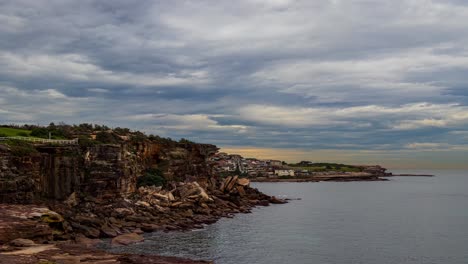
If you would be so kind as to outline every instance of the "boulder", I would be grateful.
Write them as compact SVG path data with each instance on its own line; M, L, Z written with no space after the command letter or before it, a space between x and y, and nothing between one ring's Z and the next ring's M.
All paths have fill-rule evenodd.
M92 238L99 238L100 232L101 231L95 228L91 227L90 227L80 224L76 222L71 222L71 226L76 230L78 231L87 237Z
M273 196L269 199L270 203L275 204L281 204L288 203L285 200L279 199L274 196Z
M98 244L102 242L100 239L91 239L86 237L86 236L79 234L75 236L75 242L78 244L84 245L86 247L93 247Z
M153 224L146 223L142 223L141 226L141 230L143 230L145 232L154 232L154 231L162 229L160 226Z
M41 219L43 222L50 223L60 223L64 221L63 217L57 213L53 212L54 211L51 211L44 213L41 215Z
M111 244L114 245L127 245L144 241L144 239L141 235L134 233L130 233L126 234L120 235L112 239Z
M188 183L183 185L179 188L178 188L180 195L180 196L182 199L187 197L193 195L197 194L199 192L198 187L191 183Z
M240 178L237 180L237 184L241 186L249 186L250 184L250 180L247 178Z
M176 207L180 206L183 202L182 202L178 201L180 202L175 202L171 204L171 207Z
M238 185L237 187L236 185L236 188L240 196L245 196L246 194L246 193L243 186L242 185Z
M63 202L66 204L70 207L73 207L78 205L78 201L77 196L75 192L74 192Z
M148 202L142 201L137 201L135 204L135 205L145 207L151 207L151 206Z
M104 236L109 237L116 237L118 234L116 230L107 225L105 225L101 227L101 232Z
M174 201L175 199L174 194L173 196L172 192L168 192L167 196L168 196L169 201Z
M232 190L237 183L238 177L239 176L234 176L231 181L230 181L226 187L227 190L230 191Z
M73 220L83 225L92 226L100 226L103 224L103 220L102 220L96 216L80 215L76 215Z
M198 189L198 193L201 198L201 200L205 202L209 201L212 202L213 200L201 186L196 182L193 183L196 185Z
M35 242L29 239L17 238L19 239L15 239L9 242L9 245L16 247L29 247L37 245L35 243Z
M118 208L114 209L115 212L122 216L131 215L135 214L133 213L135 212L131 209L127 208Z
M224 192L225 189L228 183L232 180L232 176L229 176L225 178L222 182L220 187L220 191L223 192Z

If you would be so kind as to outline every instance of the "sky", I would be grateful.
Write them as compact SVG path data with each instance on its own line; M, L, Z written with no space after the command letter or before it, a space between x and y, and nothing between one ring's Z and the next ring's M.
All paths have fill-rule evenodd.
M85 122L125 127L175 139L184 138L199 142L216 144L225 151L266 158L277 158L291 162L301 160L347 162L358 164L381 164L395 168L468 168L468 36L468 1L460 0L330 0L302 1L298 0L178 1L136 1L0 0L0 124L23 123L47 125L51 122L81 123Z

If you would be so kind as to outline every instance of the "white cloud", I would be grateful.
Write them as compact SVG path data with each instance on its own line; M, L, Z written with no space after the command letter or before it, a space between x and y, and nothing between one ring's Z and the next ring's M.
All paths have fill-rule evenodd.
M22 55L6 52L0 52L0 73L12 76L27 77L49 77L71 81L102 83L121 85L152 86L160 86L189 85L205 84L209 82L208 72L200 70L192 71L183 70L179 72L162 75L157 73L153 74L138 74L126 72L116 72L104 69L93 63L90 59L83 55L77 54L53 55Z
M291 107L260 105L250 105L239 109L239 114L242 119L271 125L301 127L320 126L344 126L358 128L370 128L370 121L378 122L386 124L387 128L402 130L407 130L416 129L424 127L447 127L468 124L468 107L455 104L440 104L418 103L392 107L373 105L340 108L334 107Z
M444 145L437 143L411 143L406 145L406 148L411 149L437 149Z
M401 98L403 93L407 99L415 99L428 96L439 96L447 87L439 84L435 84L434 80L422 81L409 80L415 74L432 74L441 71L461 69L468 70L468 55L451 55L437 54L438 48L424 48L396 53L391 53L374 57L351 60L316 61L308 59L279 61L252 74L252 78L266 86L278 87L281 92L320 98L323 101L356 101L365 98L371 98L376 101L386 100L389 95L392 99Z

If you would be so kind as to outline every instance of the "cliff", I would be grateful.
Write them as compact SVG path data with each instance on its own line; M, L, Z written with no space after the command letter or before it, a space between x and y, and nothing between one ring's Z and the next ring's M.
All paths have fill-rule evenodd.
M280 200L263 194L257 190L249 187L249 180L232 177L222 179L213 174L212 164L207 160L219 150L216 146L189 142L155 141L145 139L134 141L123 141L118 144L86 144L66 146L36 145L24 145L19 149L14 145L0 145L0 203L15 204L38 204L53 210L52 213L34 215L27 222L29 226L48 224L52 231L41 228L39 232L16 232L7 224L0 225L0 241L6 242L14 236L43 241L77 239L81 236L92 238L113 237L132 232L140 233L161 230L173 230L201 228L203 224L213 223L221 217L229 216L234 213L250 213L250 208L259 205L266 206L270 203L284 203ZM137 187L138 180L147 172L156 169L161 172L166 183L164 187ZM0 214L0 219L11 219L11 215ZM14 213L13 215L25 215L25 213Z
M106 196L126 196L136 191L137 178L143 175L144 171L150 168L158 168L163 170L164 176L168 181L179 181L204 179L212 176L210 166L206 161L209 156L218 150L214 145L200 144L177 144L173 146L148 141L140 143L102 144L84 147L76 146L50 146L44 145L34 146L35 150L25 155L18 155L14 153L5 145L0 145L0 203L30 203L43 200L65 200L74 192L90 195L95 197Z

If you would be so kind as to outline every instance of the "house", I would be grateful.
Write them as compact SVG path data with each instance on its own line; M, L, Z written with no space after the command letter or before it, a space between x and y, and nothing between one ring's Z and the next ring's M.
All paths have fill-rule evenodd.
M270 160L270 165L273 166L282 166L282 161L276 160Z
M295 171L293 170L275 170L275 175L280 176L290 176L294 177L295 175Z

